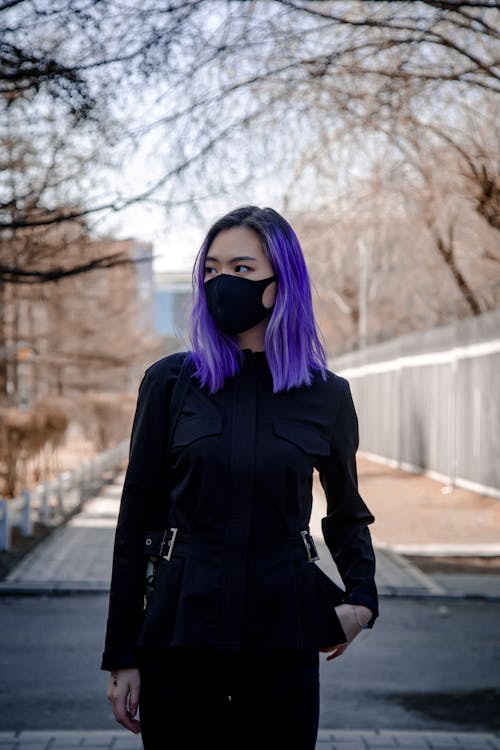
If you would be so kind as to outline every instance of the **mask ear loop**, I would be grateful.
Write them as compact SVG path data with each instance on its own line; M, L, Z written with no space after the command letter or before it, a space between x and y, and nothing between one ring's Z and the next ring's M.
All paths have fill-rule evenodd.
M276 275L272 275L274 276L268 277L267 279L261 280L267 282L262 293L261 302L262 307L270 313L271 313L275 306L275 302L268 308L264 306L263 300L262 298L265 291L268 287L269 285L275 281L277 282Z

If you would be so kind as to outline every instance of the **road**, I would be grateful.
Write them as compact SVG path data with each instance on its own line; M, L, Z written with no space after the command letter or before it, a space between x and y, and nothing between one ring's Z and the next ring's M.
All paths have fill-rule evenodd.
M330 662L321 656L322 693L320 727L347 729L402 729L498 731L500 727L500 660L499 639L500 603L496 601L429 598L381 597L380 617L371 631L361 633L342 656ZM107 606L107 594L80 594L53 596L5 596L0 598L0 672L2 676L0 691L0 731L36 729L116 729L116 724L106 697L108 674L99 670Z

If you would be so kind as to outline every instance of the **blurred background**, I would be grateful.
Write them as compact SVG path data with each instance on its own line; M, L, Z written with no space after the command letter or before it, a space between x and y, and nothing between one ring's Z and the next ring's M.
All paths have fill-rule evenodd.
M210 222L231 208L244 203L271 206L286 215L302 242L314 287L316 311L331 358L414 332L427 334L414 339L419 354L435 348L432 329L468 319L481 319L500 304L500 247L498 3L376 2L186 2L70 0L3 2L0 6L0 95L0 426L11 435L1 452L3 495L12 496L29 477L48 473L48 459L35 461L47 449L56 452L63 467L87 451L107 446L128 432L132 395L146 363L185 345L185 325L190 302L192 262ZM24 468L13 467L19 453Z
M243 203L274 207L293 225L304 251L313 286L315 310L333 370L349 379L360 421L360 483L377 521L373 533L379 549L393 550L422 571L443 573L445 562L500 570L500 403L498 381L500 366L500 7L498 2L235 0L0 0L0 575L21 585L15 566L52 529L65 521L123 469L137 391L145 366L170 352L186 349L192 263L211 222ZM415 503L402 476L431 482L415 486ZM398 586L382 578L382 589L388 594ZM23 577L36 590L34 569ZM106 574L92 576L106 588Z

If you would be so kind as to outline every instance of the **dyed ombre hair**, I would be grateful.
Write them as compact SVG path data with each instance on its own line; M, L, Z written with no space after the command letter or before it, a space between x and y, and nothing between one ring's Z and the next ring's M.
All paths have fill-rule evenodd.
M276 299L265 331L265 352L273 380L273 392L277 392L299 386L311 384L313 375L317 370L325 380L327 366L325 350L320 340L313 312L310 280L301 247L295 232L284 218L274 210L250 205L237 208L220 218L211 226L198 252L193 269L193 301L190 324L190 351L188 355L195 367L195 373L202 386L207 386L211 394L223 387L226 377L234 375L239 371L243 357L236 335L223 333L216 325L207 307L204 288L206 256L213 241L220 231L234 227L243 226L253 229L260 237L264 252L276 277Z

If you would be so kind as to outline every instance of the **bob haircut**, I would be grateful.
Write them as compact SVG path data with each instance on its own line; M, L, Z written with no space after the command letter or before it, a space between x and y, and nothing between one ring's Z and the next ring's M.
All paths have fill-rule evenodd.
M327 366L325 350L320 340L313 312L310 280L301 247L295 232L285 219L273 209L249 205L237 208L216 220L209 230L197 254L192 272L193 300L190 316L190 349L188 357L194 365L196 374L202 386L207 386L211 394L223 387L225 379L238 373L244 356L235 335L222 332L216 325L208 309L204 290L205 258L213 241L219 232L233 227L244 226L253 229L260 237L264 253L269 261L277 281L276 298L265 332L265 352L273 380L273 393L304 385L310 385L317 370L325 380Z

